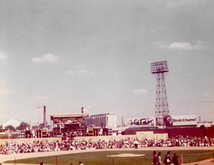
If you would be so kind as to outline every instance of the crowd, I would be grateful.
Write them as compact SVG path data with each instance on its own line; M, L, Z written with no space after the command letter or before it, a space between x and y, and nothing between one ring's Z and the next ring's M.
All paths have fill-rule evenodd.
M161 140L149 139L146 138L142 139L133 139L129 138L118 140L119 141L113 140L103 140L93 141L92 139L86 140L68 139L70 140L57 140L53 142L46 141L44 142L36 140L34 142L30 143L23 142L22 144L17 144L14 142L8 143L7 141L5 145L0 145L0 154L17 154L22 153L43 152L55 151L66 150L80 150L101 149L106 149L127 148L133 148L154 147L169 147L182 146L186 147L191 146L210 146L214 145L214 138L206 138L208 137L200 138L192 138L188 137L184 138L178 137L177 138L173 138L165 140Z

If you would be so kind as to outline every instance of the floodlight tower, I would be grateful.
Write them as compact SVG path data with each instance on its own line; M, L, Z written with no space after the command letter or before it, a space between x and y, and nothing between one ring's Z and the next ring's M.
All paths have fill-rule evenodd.
M155 112L156 118L156 125L159 126L163 126L166 124L164 120L165 120L165 117L169 116L169 110L168 106L166 90L165 81L165 76L168 71L167 61L157 61L159 62L155 62L151 63L151 73L155 75L156 75L157 80L156 89L156 108Z

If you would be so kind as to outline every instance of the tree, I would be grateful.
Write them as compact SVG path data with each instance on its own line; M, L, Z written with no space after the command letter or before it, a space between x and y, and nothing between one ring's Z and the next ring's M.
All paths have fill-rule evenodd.
M15 128L11 125L9 125L5 127L5 130L15 130Z
M19 130L24 130L28 127L29 129L30 125L24 122L22 122L19 124L21 125L15 128Z
M3 132L4 131L3 126L4 125L0 125L0 132Z
M38 127L39 126L36 125L32 126L32 129L38 129Z

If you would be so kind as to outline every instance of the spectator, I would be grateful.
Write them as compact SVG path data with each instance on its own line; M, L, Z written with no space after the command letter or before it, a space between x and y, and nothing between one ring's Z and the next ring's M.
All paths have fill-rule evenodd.
M161 158L161 152L158 152L158 165L163 165Z
M170 164L172 161L170 153L170 151L168 151L166 156L165 157L164 161L165 165L170 165Z
M173 161L174 165L180 165L181 164L180 161L179 157L175 152L173 159Z
M214 140L214 138L206 138L208 137L200 138L201 137L196 138L186 137L188 138L179 137L167 139L165 140L161 139L157 140L145 138L139 139L132 139L130 137L116 141L118 140L102 140L94 141L91 139L87 140L67 139L62 141L56 140L52 142L46 141L42 141L36 140L30 143L24 142L20 144L17 144L13 142L5 142L5 145L1 144L0 147L0 155L25 153L36 152L49 152L53 151L70 150L83 150L102 149L106 149L127 148L132 148L139 147L137 148L150 147L156 147L154 146L160 147L181 146L213 146Z
M157 156L156 151L153 151L153 163L154 165L158 165L158 154Z

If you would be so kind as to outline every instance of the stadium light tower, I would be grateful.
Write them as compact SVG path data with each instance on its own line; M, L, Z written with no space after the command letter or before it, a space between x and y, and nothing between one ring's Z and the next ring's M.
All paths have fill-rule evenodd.
M155 112L156 118L156 126L164 126L166 125L166 121L164 120L169 120L166 118L170 117L169 114L169 110L168 106L166 90L165 81L165 76L168 71L167 61L157 61L159 62L155 62L151 63L151 73L155 75L156 75L157 80L156 89L156 108Z

